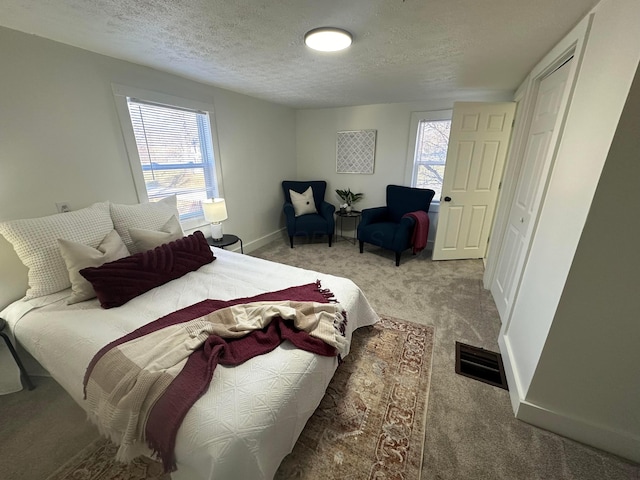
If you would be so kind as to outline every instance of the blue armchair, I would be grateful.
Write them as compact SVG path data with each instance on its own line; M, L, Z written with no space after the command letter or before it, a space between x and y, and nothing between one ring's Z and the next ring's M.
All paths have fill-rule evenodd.
M412 246L413 233L416 226L416 219L412 216L406 216L406 214L421 211L427 213L435 192L429 189L421 189L388 184L386 191L386 206L367 209L363 210L357 233L359 243L360 253L363 253L364 242L369 243L395 252L396 266L399 266L401 253ZM428 216L426 226L428 232Z
M324 200L326 185L326 181L282 181L282 187L285 199L283 210L285 215L287 231L290 239L291 248L293 248L293 236L299 236L328 235L329 248L331 247L335 224L334 214L335 210L335 206L329 203ZM301 194L305 192L311 186L313 193L313 197L317 211L317 213L309 213L296 216L289 189Z

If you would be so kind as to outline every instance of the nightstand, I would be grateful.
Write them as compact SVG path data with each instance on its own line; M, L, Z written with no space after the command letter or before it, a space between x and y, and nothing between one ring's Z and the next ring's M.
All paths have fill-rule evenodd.
M217 247L222 248L232 245L238 242L240 242L241 249L241 253L243 253L243 244L242 239L235 235L229 234L224 234L222 239L217 241L207 236L207 241L209 245Z
M4 319L0 318L0 336L2 336L14 359L29 390L33 390L35 388L30 379L15 349L9 338L6 334L2 332L7 322Z

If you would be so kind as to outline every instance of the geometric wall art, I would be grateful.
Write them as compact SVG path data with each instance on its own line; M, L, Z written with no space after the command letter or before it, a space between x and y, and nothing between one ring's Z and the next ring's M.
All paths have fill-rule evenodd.
M374 174L374 169L376 138L377 130L360 130L356 131L341 131L337 132L336 156L336 169L337 173Z

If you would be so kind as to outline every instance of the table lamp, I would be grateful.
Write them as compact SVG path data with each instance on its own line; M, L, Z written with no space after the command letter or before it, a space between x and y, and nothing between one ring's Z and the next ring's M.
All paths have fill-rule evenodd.
M222 222L228 218L225 200L222 198L216 198L202 202L205 219L211 223L211 234L214 241L219 241L223 239Z

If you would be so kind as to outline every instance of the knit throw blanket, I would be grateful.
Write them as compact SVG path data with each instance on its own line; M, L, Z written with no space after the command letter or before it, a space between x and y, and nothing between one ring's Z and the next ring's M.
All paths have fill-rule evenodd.
M93 358L85 374L84 391L90 418L103 434L119 445L116 459L126 462L140 455L158 454L167 472L177 469L174 448L177 431L189 409L206 391L217 365L238 365L255 356L267 353L287 339L297 347L320 355L333 356L344 354L348 346L344 334L346 315L338 303L330 303L332 295L317 282L253 297L228 301L206 300L172 313L146 325L104 347Z
M413 231L411 240L412 250L414 254L420 253L427 245L427 241L429 228L429 218L427 212L418 210L420 211L409 212L403 216L405 217L409 217L414 219L416 223Z

